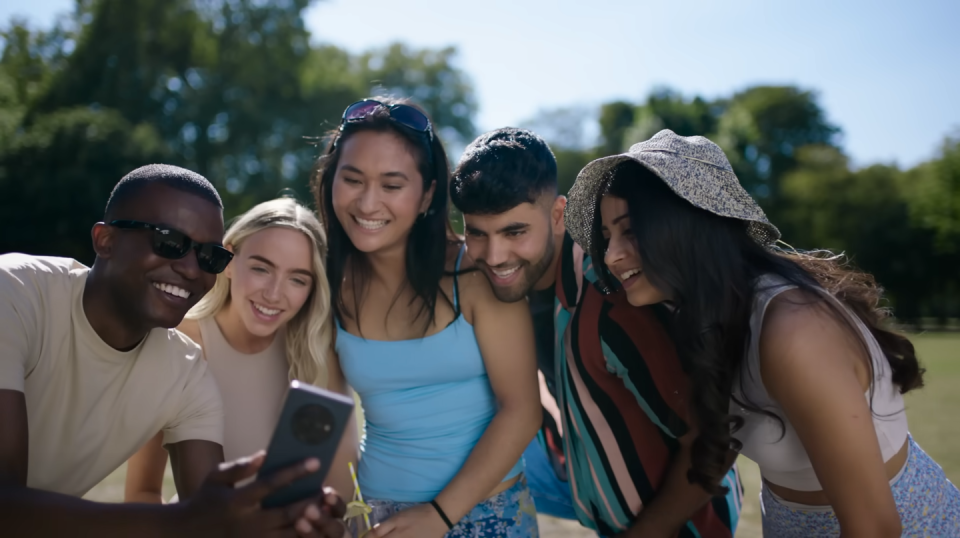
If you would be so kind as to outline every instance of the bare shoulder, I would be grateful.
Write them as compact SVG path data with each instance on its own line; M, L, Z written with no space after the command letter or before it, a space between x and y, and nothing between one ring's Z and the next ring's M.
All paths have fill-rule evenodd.
M772 300L765 313L759 341L760 364L764 384L769 387L788 382L803 370L814 369L826 374L837 369L848 369L864 362L862 348L858 345L857 336L823 298L801 290L790 290L779 295Z
M505 320L516 314L523 316L529 316L529 307L526 300L521 300L510 303L504 302L497 298L486 275L481 270L470 270L458 276L461 300L464 309L472 311L475 317L479 314L484 317L498 317Z
M184 319L176 329L185 335L202 348L203 344L198 320L188 319Z

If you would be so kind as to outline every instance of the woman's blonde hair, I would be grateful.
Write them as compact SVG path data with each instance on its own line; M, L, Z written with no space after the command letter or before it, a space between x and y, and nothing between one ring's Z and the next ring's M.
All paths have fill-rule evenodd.
M326 388L328 380L328 360L332 349L333 333L329 282L326 277L325 259L327 252L326 236L323 228L315 214L292 198L283 197L258 204L237 218L229 227L224 236L224 244L231 247L235 253L239 253L245 239L265 229L279 227L297 230L307 236L313 246L312 253L313 288L307 300L300 310L285 326L286 357L289 367L289 378ZM186 319L197 320L214 316L230 301L230 279L222 272L218 276L214 287L186 315Z

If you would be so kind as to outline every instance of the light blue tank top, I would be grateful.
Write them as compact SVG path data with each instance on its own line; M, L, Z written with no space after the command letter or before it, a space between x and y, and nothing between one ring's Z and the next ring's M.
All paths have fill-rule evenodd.
M360 397L365 417L365 434L361 444L358 478L364 498L405 502L427 502L435 498L460 470L497 411L497 403L490 384L472 325L460 314L457 282L454 276L454 304L457 318L439 333L419 339L396 341L384 341L365 339L348 333L338 324L336 348L345 377ZM518 461L503 480L517 476L523 469L522 459ZM462 248L455 265L459 271Z

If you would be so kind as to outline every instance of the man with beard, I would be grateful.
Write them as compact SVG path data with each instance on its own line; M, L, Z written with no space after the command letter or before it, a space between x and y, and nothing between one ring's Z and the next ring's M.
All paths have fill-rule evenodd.
M672 536L729 537L734 534L740 510L741 488L735 465L723 480L729 491L725 497L713 497L686 479L694 433L689 426L686 398L689 383L661 321L669 314L654 308L632 308L621 293L605 295L596 287L591 261L565 231L562 217L566 199L558 194L556 160L546 143L531 131L505 127L482 135L467 147L451 180L451 200L464 215L467 253L488 278L497 297L506 302L528 299L534 321L545 428L525 453L526 474L538 511L557 517L579 520L581 524L606 536ZM641 328L628 334L624 327Z
M188 311L210 288L233 256L221 244L223 233L222 203L214 187L200 175L174 166L150 165L131 172L118 183L108 201L103 222L93 225L92 236L96 259L91 269L72 259L11 253L0 255L0 518L3 536L285 536L289 535L343 537L342 504L332 493L323 499L312 499L283 509L260 510L261 498L320 467L315 458L234 490L234 484L255 475L263 461L262 453L222 467L223 418L219 393L196 344L174 329ZM158 431L163 432L181 503L166 506L92 503L79 498L112 472Z

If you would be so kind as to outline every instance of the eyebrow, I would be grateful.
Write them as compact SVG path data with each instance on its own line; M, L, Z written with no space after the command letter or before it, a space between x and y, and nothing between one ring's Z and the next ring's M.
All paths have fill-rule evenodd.
M400 171L392 171L381 174L381 176L388 177L397 177L409 181L407 175ZM365 175L363 171L356 167L348 164L344 164L340 169L344 171L348 171L362 175Z
M506 233L518 231L522 230L529 227L529 223L515 222L516 223L511 223L497 230L497 233Z
M611 225L615 225L616 224L622 220L629 217L629 213L625 213L617 217L612 221ZM603 225L602 224L601 229L608 229L607 225Z
M264 257L257 255L251 255L249 259L254 259L275 268L278 267L273 262ZM305 275L313 278L313 273L307 270L297 268L299 269L293 269L291 272Z

